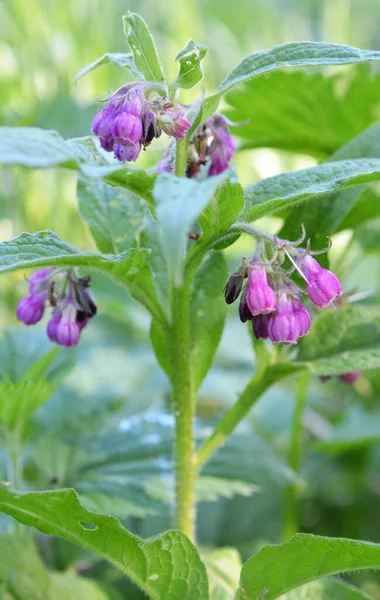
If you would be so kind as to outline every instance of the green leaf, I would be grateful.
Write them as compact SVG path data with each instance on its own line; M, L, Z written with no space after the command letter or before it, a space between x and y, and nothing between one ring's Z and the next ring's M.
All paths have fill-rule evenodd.
M43 379L36 380L22 381L17 383L5 382L0 382L0 422L7 430L22 429L27 423L35 411L47 401L53 393L55 388L54 384Z
M101 252L118 254L129 249L135 245L136 238L142 225L145 209L140 199L123 189L110 186L99 180L79 177L77 187L77 195L81 216L88 225L98 248Z
M305 534L295 534L288 543L280 545L266 546L246 562L241 572L240 587L236 600L255 600L263 598L267 600L273 600L298 587L318 579L339 573L373 568L380 569L380 545L359 541L336 538L330 538Z
M117 161L109 163L96 147L92 137L65 140L56 132L37 128L17 127L0 127L0 164L17 165L32 168L62 167L81 171L84 176L106 178L108 182L124 187L143 198L152 205L152 190L156 175L147 173L144 169L123 164Z
M216 93L204 100L202 120L206 120L217 108L221 97L235 85L240 84L265 73L283 68L313 66L338 65L371 61L380 59L380 51L362 50L351 46L319 42L293 42L274 47L267 51L257 52L247 56L235 69L228 74L218 88Z
M111 276L122 283L126 283L129 278L133 279L135 273L144 266L147 252L145 249L131 249L118 255L89 253L80 251L60 239L54 232L47 230L34 234L24 233L12 240L0 243L0 272L12 271L48 265L53 266L71 266L84 267L101 271Z
M346 582L335 579L327 579L325 580L317 581L291 592L286 595L286 600L374 600L361 590L351 585Z
M374 181L380 179L380 160L373 158L361 158L363 159L348 160L326 163L304 170L283 174L266 179L248 188L246 192L247 210L244 216L245 219L251 221L303 202L320 200L325 194L338 191L344 188Z
M283 149L318 157L327 158L377 120L378 100L380 93L380 75L374 75L368 65L361 65L355 69L337 73L328 76L321 73L310 73L305 70L289 71L273 71L265 77L257 78L228 93L225 99L228 104L225 114L232 122L244 124L234 129L234 135L240 138L243 149L267 147ZM359 155L350 155L341 158L359 158Z
M230 548L226 547L218 549L206 554L203 558L207 569L210 585L210 597L214 600L234 600L239 584L240 573L242 565L241 558L238 552L235 548Z
M0 534L0 596L2 600L53 600L50 595L50 586L49 575L38 555L32 541L29 537L18 535Z
M189 89L193 87L203 79L203 70L201 64L201 62L207 54L208 47L203 45L198 44L191 39L182 50L177 55L175 60L180 62L180 70L178 75L172 85L175 87L180 88Z
M279 235L287 239L297 238L302 224L306 227L307 237L312 239L313 247L320 248L326 246L326 236L332 235L340 226L345 217L355 205L362 191L361 187L357 187L329 194L324 198L320 198L318 202L293 208L288 217ZM331 156L328 162L347 159L380 158L380 125L376 124L364 131L346 144ZM372 198L372 212L376 211L377 198Z
M191 300L191 365L194 381L194 386L197 390L210 368L223 332L225 318L227 313L227 307L222 292L228 275L226 262L222 253L212 252L197 272L193 281L193 290Z
M297 360L308 366L311 371L318 375L329 376L337 375L355 370L368 370L380 367L380 311L378 307L356 306L358 307L344 307L331 311L324 312L313 322L309 336L303 338L299 345L299 352Z
M80 504L74 490L64 490L53 492L31 493L15 496L0 488L0 510L12 516L28 526L33 526L47 534L61 536L101 555L124 573L154 600L176 600L180 598L191 600L208 600L208 588L206 571L195 548L184 535L176 531L169 531L157 537L147 540L143 540L125 530L117 519L87 510Z
M203 233L203 237L212 238L223 232L228 230L231 225L237 220L244 207L244 191L239 183L226 180L219 187L209 204L200 216L199 220Z
M160 228L160 243L166 260L169 277L178 285L182 280L182 274L187 237L193 223L204 209L212 197L218 185L225 179L225 175L217 176L201 181L194 179L186 179L177 177L168 173L159 176L154 187L154 195L157 205L156 213Z
M128 68L133 71L135 75L140 75L138 70L136 68L133 55L132 53L107 53L86 66L79 71L75 78L77 80L85 75L101 66L110 64L119 67Z
M365 189L358 197L354 205L339 225L338 230L350 229L354 229L361 224L374 218L375 217L380 217L380 198L376 191L370 187Z
M50 574L50 595L48 600L77 600L109 600L109 595L105 592L93 581L87 578L81 577L73 573L63 573L55 572Z
M160 83L165 83L165 78L162 67L159 61L157 51L154 42L147 25L140 15L128 11L123 20L125 32L128 42L133 54L135 66L137 70L147 82L156 81Z

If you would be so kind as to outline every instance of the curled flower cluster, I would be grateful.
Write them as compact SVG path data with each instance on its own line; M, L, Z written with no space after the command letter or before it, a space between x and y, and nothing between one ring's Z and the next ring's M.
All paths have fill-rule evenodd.
M221 114L215 113L207 122L199 126L190 141L187 162L186 176L190 178L195 178L199 175L202 165L208 166L207 175L211 176L220 174L228 168L231 160L236 149L230 133L227 120ZM174 144L170 144L164 156L159 163L157 168L159 173L164 172L174 172L174 155L175 151Z
M310 314L302 304L304 292L290 279L289 274L281 266L284 256L288 256L294 266L303 276L306 282L306 291L311 301L321 308L326 307L341 296L342 290L339 280L332 272L321 267L312 255L309 245L306 250L296 248L304 240L304 234L298 242L276 241L276 250L273 258L265 263L260 256L260 250L248 262L244 259L238 270L231 275L225 287L225 300L229 305L241 295L239 310L240 320L244 322L251 320L254 335L256 339L271 339L273 343L295 344L299 338L309 333L311 322ZM243 285L246 278L247 284Z
M138 157L142 148L149 146L153 139L160 137L163 130L167 135L182 139L190 127L190 123L184 115L184 109L180 106L174 108L167 98L161 96L157 96L151 100L146 99L146 94L152 90L153 85L133 83L122 87L110 97L108 105L95 116L92 122L92 131L99 137L102 148L109 152L113 151L115 158L121 161L135 161Z
M36 272L30 277L28 285L29 295L20 301L16 310L17 319L27 325L34 325L42 319L47 301L54 308L47 326L47 333L49 338L58 345L70 347L77 345L82 331L89 321L98 311L92 294L90 290L90 276L79 277L73 269L57 269L49 267Z

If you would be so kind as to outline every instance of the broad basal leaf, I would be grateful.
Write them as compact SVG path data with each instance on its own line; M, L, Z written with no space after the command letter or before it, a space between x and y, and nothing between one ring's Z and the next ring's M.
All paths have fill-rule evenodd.
M182 279L182 272L187 238L187 234L191 232L191 226L207 205L219 184L225 179L224 175L214 177L201 181L179 178L170 174L166 173L158 177L153 193L157 203L157 219L160 225L161 245L165 257L170 278L174 280L177 285Z
M98 248L101 252L118 254L129 249L136 244L136 239L141 229L145 210L140 198L123 189L110 186L100 180L80 177L77 183L77 195L81 216L88 225Z
M136 68L133 55L132 53L105 53L104 55L97 59L80 70L76 76L76 80L77 80L85 75L101 66L110 64L119 67L126 67L132 70L135 75L140 75L139 71Z
M246 562L241 572L240 585L237 600L273 600L292 590L312 581L339 573L373 568L380 569L380 545L359 541L336 538L330 538L305 534L297 534L288 542L281 545L266 546Z
M175 87L188 89L193 87L203 79L203 72L201 62L206 55L208 49L207 46L198 44L191 39L182 50L177 55L175 60L179 61L180 67L179 73L173 84Z
M0 164L25 166L31 168L38 168L61 167L78 170L85 176L106 178L109 182L126 188L145 199L148 203L152 204L152 191L155 175L149 175L144 169L124 164L117 161L107 162L103 155L98 151L92 138L80 138L65 140L56 132L37 128L17 127L0 127Z
M292 42L277 46L268 51L256 52L247 56L239 65L228 74L218 88L217 92L204 100L202 120L206 120L215 111L222 96L235 85L243 83L262 74L283 68L310 66L338 65L376 60L380 60L380 51L363 50L350 46L318 42Z
M336 192L344 188L371 182L380 179L380 160L375 158L348 160L326 163L307 169L295 172L286 173L266 179L248 188L246 194L247 209L244 218L251 221L306 201L317 201L327 193Z
M224 298L221 292L227 279L227 267L223 254L214 252L210 254L197 272L193 282L193 289L191 301L191 335L192 339L191 356L191 364L194 380L195 389L197 389L210 368L216 351L222 335L227 308Z
M313 373L319 375L336 375L356 370L368 370L380 367L380 311L378 307L357 306L341 308L325 312L313 321L309 336L303 338L299 345L299 353L296 361L306 364Z
M73 489L54 492L31 493L15 496L0 488L0 510L12 516L27 525L35 527L44 533L61 536L101 555L124 573L154 600L208 600L208 588L206 571L195 548L184 535L176 531L169 531L151 540L143 540L125 530L117 519L87 510L80 504Z
M165 78L162 67L159 61L157 51L154 42L147 25L140 15L128 11L123 18L125 32L128 42L133 54L135 67L140 72L144 79L150 82L156 81L160 83L165 83Z

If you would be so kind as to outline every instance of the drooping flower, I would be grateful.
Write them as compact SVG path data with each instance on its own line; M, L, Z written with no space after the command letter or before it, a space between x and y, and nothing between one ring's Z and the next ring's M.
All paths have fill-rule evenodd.
M261 314L259 315L253 316L252 321L252 327L254 336L256 340L263 339L267 339L269 334L268 331L268 325L271 318L271 314Z
M297 263L305 276L307 284L307 292L312 302L322 308L329 306L332 302L340 297L342 293L342 287L337 277L330 271L321 267L317 261L309 254L305 254L304 256L298 256Z
M249 309L253 316L261 314L267 314L276 310L276 296L275 292L269 284L267 279L267 275L265 265L259 261L255 261L249 266L248 273L248 286L246 296L246 301Z
M213 134L213 138L209 148L209 155L211 159L211 162L208 174L211 176L220 174L228 168L233 155L236 149L235 145L231 137L226 119L221 114L216 114L210 118L208 122Z
M126 84L110 96L108 105L104 108L92 119L92 131L99 137L101 147L108 152L114 151L115 158L121 161L135 161L139 155L142 148L146 148L155 137L159 137L163 131L181 140L191 125L184 115L184 110L181 106L174 108L165 96L157 96L157 84L141 83ZM148 95L156 92L156 96L149 100Z
M69 347L77 345L81 332L88 322L97 312L96 303L90 291L90 277L79 277L73 269L63 269L47 268L34 273L29 280L29 287L30 295L20 301L16 310L17 319L28 325L33 325L39 322L44 314L47 300L53 308L53 312L47 324L47 334L50 339L60 345Z
M276 311L270 317L268 323L268 336L274 343L293 344L301 337L301 332L300 321L294 309L292 300L286 292L282 292L277 296Z

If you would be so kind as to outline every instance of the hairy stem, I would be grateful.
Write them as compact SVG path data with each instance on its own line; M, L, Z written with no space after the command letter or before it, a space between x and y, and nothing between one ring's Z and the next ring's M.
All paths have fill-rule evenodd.
M194 440L193 425L195 405L193 385L191 372L190 319L190 285L185 283L182 287L173 289L172 306L172 333L171 337L172 363L172 380L173 402L175 414L176 460L175 474L176 478L176 528L193 540L195 533L195 494L196 472L194 462Z
M300 376L295 398L295 402L288 455L288 465L294 472L298 474L301 466L302 448L302 422L310 379L310 371L304 371ZM298 529L298 495L297 484L287 486L285 491L286 497L283 537L287 541Z

